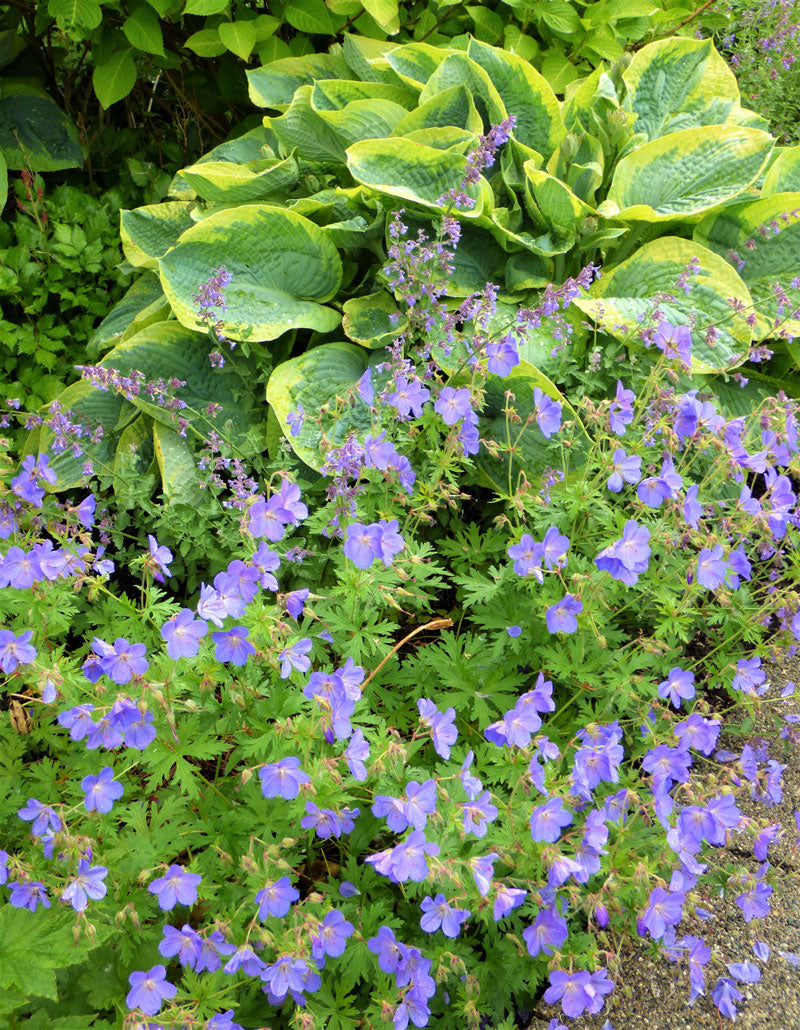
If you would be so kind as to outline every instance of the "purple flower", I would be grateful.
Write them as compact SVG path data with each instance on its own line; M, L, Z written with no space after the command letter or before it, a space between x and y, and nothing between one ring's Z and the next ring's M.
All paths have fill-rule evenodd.
M213 588L201 582L200 591L200 597L196 609L197 613L201 618L212 622L221 628L225 619L229 613L228 606L225 599Z
M261 978L269 987L270 995L277 1001L285 997L290 991L300 993L310 969L304 960L287 955L283 955L275 962L262 971Z
M297 409L288 413L286 423L290 430L291 435L295 438L300 434L305 416L305 412L301 404Z
M287 801L298 797L300 785L310 783L310 776L300 768L300 761L298 757L291 756L282 759L276 763L268 764L259 769L259 775L262 793L265 798L280 797Z
M625 482L632 485L637 483L641 477L641 470L642 458L635 455L628 456L623 448L617 448L614 452L612 462L612 473L607 482L607 487L611 492L620 493Z
M11 885L11 893L9 899L11 905L18 908L25 908L35 912L40 902L44 907L49 908L51 903L47 897L47 892L44 884L39 881L28 881L23 883L17 881Z
M243 666L250 655L254 654L256 649L248 640L249 630L243 626L236 626L225 632L217 632L211 635L215 646L215 657L217 661L230 663L237 666Z
M750 659L740 659L737 663L737 671L732 683L733 689L749 694L754 694L758 692L756 688L765 682L766 674L761 668L761 659L757 656Z
M769 896L774 892L772 887L762 882L757 882L753 888L743 893L736 898L736 903L742 912L744 920L747 924L755 918L765 918L770 912Z
M315 803L308 801L305 806L306 815L301 820L300 825L305 829L314 829L316 836L323 840L332 837L340 838L343 828L339 816L333 810L324 808L320 809Z
M156 965L146 972L135 972L129 975L129 982L132 988L125 999L130 1010L138 1008L148 1016L156 1015L160 1010L164 1000L174 998L178 988L166 981L166 971L164 965Z
M670 360L680 360L687 369L691 367L691 349L692 339L690 329L684 325L674 325L667 321L663 321L658 325L652 341L664 352L666 358Z
M544 581L540 568L544 552L543 545L535 542L531 534L524 534L518 543L510 546L507 551L508 557L512 559L514 572L519 576L524 577L534 573L539 582Z
M566 554L570 545L569 537L561 534L556 526L551 526L546 532L542 544L542 555L546 568L551 571L555 568L562 568L566 566L567 562Z
M550 971L550 987L545 991L544 998L548 1005L560 1000L563 1013L572 1018L577 1018L585 1011L591 1014L600 1012L604 1004L603 996L613 991L613 983L607 978L606 969L601 969L591 974L586 971L578 971L572 974L559 970Z
M130 644L125 638L120 637L115 640L111 653L100 661L104 672L114 682L119 685L123 685L129 682L133 675L144 675L150 665L145 657L146 649L145 645L141 643Z
M393 932L388 926L381 926L377 935L369 939L367 943L368 948L373 954L377 955L379 968L384 972L391 975L395 973L403 958L403 953L407 950L404 945L397 942Z
M463 816L463 827L466 833L473 833L476 837L481 838L487 834L487 823L492 821L497 817L498 809L491 803L489 791L484 791L480 797L469 801L461 805Z
M487 366L488 372L504 378L510 374L513 368L520 364L520 360L517 348L517 342L510 332L503 340L487 344L485 351L488 359Z
M309 669L312 661L307 656L313 645L313 641L309 638L303 638L280 652L279 657L281 664L280 678L287 679L293 669L305 674Z
M27 630L17 636L11 630L0 630L0 670L7 674L11 673L20 665L27 665L34 661L37 655L37 649L28 643L32 637L32 630Z
M165 957L170 958L176 956L182 966L194 969L201 955L203 941L199 934L189 924L185 924L180 931L170 925L165 925L163 929L163 938L159 945L159 952Z
M62 827L61 821L54 808L45 805L34 798L29 798L26 806L18 810L18 817L25 821L32 821L31 833L35 836L42 836L48 828L56 832L60 831Z
M106 885L103 881L108 873L108 868L101 866L91 867L89 861L80 859L76 876L71 879L61 895L61 900L69 902L75 911L80 912L84 911L88 904L88 899L98 900L105 896L107 891Z
M25 552L17 546L12 546L5 556L0 567L0 588L9 585L15 589L22 590L27 589L43 578L43 574L39 559L34 552Z
M405 842L398 845L391 851L391 869L397 881L402 882L409 879L415 882L421 882L427 877L429 869L426 859L426 855L437 855L440 849L438 845L426 840L423 831L413 830Z
M276 592L279 586L277 578L272 574L280 567L280 558L276 551L272 551L263 540L252 556L252 561L260 573L260 587Z
M114 779L114 769L106 765L96 776L90 775L85 777L81 782L81 787L85 794L84 804L87 811L95 810L102 813L107 813L111 811L114 802L123 796L124 790L123 786Z
M352 561L357 568L364 569L369 568L377 558L381 558L381 533L378 524L365 525L360 523L352 523L347 526L345 542L343 550L346 557Z
M561 836L562 829L572 823L573 815L569 810L565 809L561 798L552 798L544 804L534 808L530 818L530 824L531 836L533 841L553 843Z
M634 391L623 388L622 383L618 379L616 389L616 395L609 408L609 425L612 433L616 435L626 435L626 426L632 423L634 416L632 404L635 399Z
M161 635L167 644L167 654L171 659L176 660L186 657L193 657L198 654L200 639L206 635L208 627L205 621L194 618L194 613L191 609L183 608L180 612L161 627Z
M692 759L688 752L662 745L658 745L645 754L642 763L642 769L652 774L657 783L663 784L669 787L673 781L686 782L689 777L689 769L692 763Z
M412 414L416 417L421 416L424 405L430 397L430 391L423 386L421 381L414 375L410 379L398 374L394 379L395 391L387 396L387 402L396 409L401 418L407 418Z
M499 921L523 903L528 891L521 889L501 886L496 889L493 911L493 917L495 921Z
M717 589L724 582L728 569L728 564L722 559L723 549L721 545L717 545L711 549L706 548L702 549L698 557L698 564L696 577L699 584L713 591Z
M368 777L367 769L364 763L369 758L370 750L369 744L364 737L361 728L355 728L349 744L345 752L349 771L355 780L362 781Z
M582 602L568 593L561 602L550 607L546 613L547 627L550 633L562 632L567 633L575 632L578 624L576 616L583 610Z
M737 1012L735 1003L742 1000L744 996L737 989L733 980L727 977L720 977L716 982L713 993L713 1000L719 1011L723 1015L732 1020L736 1020Z
M698 484L693 484L688 489L685 495L683 509L683 515L685 523L692 529L697 529L699 525L699 521L703 513L703 507L697 499L699 491Z
M312 947L312 957L319 961L323 956L338 957L344 953L347 939L352 936L354 929L353 924L347 921L339 911L334 909L326 914L321 923L311 931L310 936Z
M444 895L439 893L434 899L427 895L420 904L423 914L420 923L421 929L427 933L435 933L440 927L445 937L454 938L459 936L462 924L470 917L470 911L451 908Z
M422 698L417 702L421 721L430 726L435 752L447 761L450 757L450 747L456 742L458 733L454 724L455 712L453 707L448 708L444 713L439 712L430 700Z
M484 856L474 856L468 862L469 867L473 875L473 879L481 896L485 897L490 891L494 874L493 865L498 856L493 852Z
M552 435L560 430L561 424L561 404L543 393L539 387L534 387L534 411L538 426L543 435L549 439Z
M290 883L288 876L283 876L277 881L262 888L255 896L255 901L259 906L257 914L259 919L263 920L270 916L282 919L289 911L292 904L300 898L300 894Z
M472 414L472 396L468 388L456 389L446 386L441 391L434 405L434 409L442 418L446 425L451 426Z
M176 904L193 905L197 899L197 887L203 878L199 875L186 872L180 865L171 865L164 876L156 879L149 885L148 891L158 897L159 907L163 910L171 910Z
M554 907L540 910L533 926L527 928L523 934L529 953L535 958L542 951L547 955L553 955L555 951L560 949L568 937L568 929L565 917Z
M661 682L658 687L658 695L663 699L669 698L672 704L676 709L681 707L682 700L689 700L695 696L694 679L694 674L690 671L683 670L679 667L675 667L670 670L667 679Z
M658 886L651 892L647 906L640 918L641 925L646 928L652 938L657 939L663 937L667 926L673 926L680 922L683 915L683 907L685 903L685 894L678 892L671 893Z
M676 724L673 731L680 741L680 745L687 748L691 747L706 755L711 754L715 747L720 731L720 722L706 719L698 713L693 713L684 721Z
M173 553L165 546L159 545L156 538L152 535L148 535L148 540L150 560L149 565L155 580L160 583L164 583L164 576L170 577L168 566L173 561Z
M302 614L305 602L310 592L309 588L304 588L287 594L284 598L287 610L293 619L298 620Z

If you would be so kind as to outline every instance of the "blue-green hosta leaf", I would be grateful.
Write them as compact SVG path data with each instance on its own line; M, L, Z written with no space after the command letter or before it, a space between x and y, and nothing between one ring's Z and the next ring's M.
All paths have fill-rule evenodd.
M268 381L266 396L290 445L300 459L312 468L321 469L325 459L324 450L340 445L352 430L367 432L372 424L371 410L358 396L354 389L367 367L367 350L350 343L326 343L278 365ZM352 406L347 404L332 423L324 420L328 444L326 449L322 442L323 428L314 420L324 405L334 406L337 397L344 398L349 395L353 400ZM293 437L287 425L288 414L301 408L312 417L303 420L299 434Z
M100 390L81 380L66 388L57 398L63 411L71 411L70 421L84 425L88 431L87 436L99 426L103 426L103 435L98 444L91 446L91 458L98 463L110 464L116 444L115 428L119 421L124 407L133 410L123 397L115 393ZM75 458L70 448L58 454L53 453L54 434L43 426L39 432L38 441L38 452L50 454L50 464L59 478L55 488L58 492L84 484L83 465L90 457L87 453ZM85 448L90 449L88 441Z
M783 150L768 170L764 178L762 189L762 196L778 193L791 192L800 192L800 146L794 146Z
M158 276L146 271L131 286L94 331L87 344L87 354L93 359L120 339L130 326L148 310L166 303ZM168 317L168 311L163 317Z
M239 163L232 161L206 161L184 168L178 173L198 195L207 202L220 204L247 203L264 199L277 193L286 193L297 182L299 175L297 163L292 155L283 160L275 159L259 160L248 163Z
M371 294L355 297L344 302L342 328L349 339L369 349L373 349L387 346L393 338L407 326L407 318L401 315L396 303L388 292L382 290Z
M786 319L789 312L800 306L800 289L792 289L789 284L800 272L800 192L776 194L731 205L706 217L694 231L694 239L734 264L752 296L758 320L756 334L759 339L775 335L780 326L795 336L800 336L800 319ZM779 313L781 302L774 289L776 283L781 285L789 301Z
M743 316L733 313L728 299L735 298L748 313L753 302L745 284L730 264L717 254L698 243L676 237L662 237L644 245L630 258L607 271L574 304L593 318L597 325L612 336L636 346L643 346L636 332L647 321L655 306L655 297L661 293L671 295L675 299L658 301L658 306L665 320L675 325L688 325L692 330L692 372L709 373L732 369L746 360L753 335ZM699 272L689 276L690 293L686 294L676 283L694 258L699 259ZM706 341L706 331L711 325L717 328L717 338L712 344Z
M507 114L516 116L514 135L521 142L547 157L554 151L566 134L559 103L547 80L526 61L517 55L472 39L468 47L468 56L484 69L500 96Z
M501 123L507 116L507 111L490 75L475 61L465 54L457 52L448 54L431 75L420 93L419 102L422 104L454 85L464 85L470 90L476 107L484 123L484 128L488 131L489 126Z
M186 383L175 393L187 406L179 412L200 434L205 435L215 428L224 439L234 442L247 431L250 421L251 397L240 377L228 364L221 369L213 369L209 361L209 353L216 349L206 333L196 333L171 319L151 325L112 349L101 362L101 366L115 369L127 376L134 370L142 372L150 381L176 379ZM157 404L144 390L130 400L141 410L171 428L177 428L176 414ZM212 421L207 415L206 408L210 402L219 403L222 409Z
M194 224L190 213L194 205L190 202L177 201L120 211L121 240L123 251L129 262L136 267L157 269L158 259L174 246L182 233Z
M257 106L282 110L290 104L297 89L303 85L311 85L322 79L347 79L350 75L350 70L341 52L307 54L301 57L282 58L259 68L246 70L251 101Z
M402 135L404 139L442 150L453 150L461 154L465 154L475 145L475 135L468 130L449 126L443 126L436 128L419 129Z
M556 237L574 236L588 215L595 214L594 210L582 201L560 180L536 167L533 162L525 162L524 171L526 176L525 193L529 214L538 228L551 232Z
M440 211L444 208L437 201L451 188L459 189L468 166L464 157L452 151L442 151L400 137L365 141L352 145L347 152L348 167L355 180L375 190ZM467 219L477 218L492 207L492 191L485 179L481 177L478 183L469 187L466 193L477 202L471 210L459 211L459 217Z
M648 44L635 54L623 77L628 93L626 104L637 116L635 131L645 133L650 140L677 130L724 123L729 113L739 105L739 92L735 75L713 46L710 40L697 40L681 37L672 37Z
M199 483L200 474L198 470L197 459L192 443L177 432L158 421L153 420L152 426L155 457L161 477L162 488L165 500L170 504L181 504L196 506L202 501L204 495Z
M342 141L345 147L365 139L380 138L391 135L407 113L406 109L391 101L375 99L362 99L353 101L340 110L325 110L318 112L318 117L330 126Z
M199 158L196 163L200 164L206 162L227 161L245 164L266 159L275 158L277 140L274 134L265 125L260 125L233 139L223 142Z
M0 154L4 157L8 170L19 171L29 167L35 172L47 172L79 167L83 164L83 152L78 142L78 132L68 117L45 92L23 81L5 78L2 83L0 98Z
M772 137L760 130L726 125L712 125L699 129L686 129L660 137L640 147L622 159L616 167L606 200L600 210L607 216L626 221L658 222L691 217L705 212L743 193L757 178L768 159L774 143Z
M457 127L477 135L482 133L483 129L482 121L475 107L471 92L464 84L457 84L436 94L405 115L395 128L394 135L403 136L426 129L436 129L442 127Z
M193 295L217 268L224 265L234 278L225 291L227 310L222 317L223 333L233 340L271 341L290 329L309 328L328 333L340 323L340 313L324 305L340 288L343 267L335 245L315 223L283 207L255 203L217 212L185 231L175 247L158 261L163 289L178 320L189 329L202 329Z
M357 78L366 82L381 82L397 85L403 85L402 81L386 60L385 54L397 47L396 41L388 40L382 41L365 36L344 34L343 52L349 71L342 78L350 77L350 71ZM419 85L414 84L414 92L418 93Z

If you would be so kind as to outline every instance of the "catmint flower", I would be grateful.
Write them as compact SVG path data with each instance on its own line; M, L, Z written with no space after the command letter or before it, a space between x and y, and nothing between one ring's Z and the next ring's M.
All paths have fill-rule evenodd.
M114 779L114 769L106 765L97 775L86 776L81 782L81 789L85 792L84 804L87 811L95 810L104 814L110 812L115 802L123 796L124 790L123 785Z
M429 896L424 898L420 905L423 915L420 921L420 928L427 933L433 933L440 929L446 937L455 938L459 936L462 924L470 917L470 911L451 908L443 894L438 894L434 899Z
M658 695L664 699L668 698L676 709L681 707L682 700L689 700L695 696L694 679L694 674L690 671L683 670L675 666L669 673L668 678L660 683L658 687Z
M281 759L279 762L266 765L259 769L259 775L262 793L265 798L280 797L287 801L298 797L300 786L310 782L310 776L300 768L300 759L294 756Z
M171 910L176 904L193 905L197 899L197 887L202 880L202 875L186 872L181 866L172 864L164 876L156 879L149 885L148 891L157 896L159 905L162 910Z
M131 1010L138 1008L148 1016L156 1015L160 1010L165 999L171 999L177 992L177 988L166 980L166 968L162 965L156 965L146 972L133 972L129 977L131 989L126 998L126 1003Z
M195 657L199 651L199 641L206 635L208 627L204 620L195 619L193 610L184 607L180 612L161 627L161 635L167 644L167 654L171 659L176 660L186 657Z
M561 404L543 393L539 387L534 387L534 411L538 427L547 440L561 429Z
M84 911L88 904L88 899L98 900L105 896L107 891L106 885L103 881L108 873L108 868L101 866L92 867L87 859L81 859L78 864L77 875L71 879L61 895L61 900L66 901L78 912Z
M300 899L300 894L290 883L288 876L284 876L263 888L255 895L255 900L259 907L257 913L259 919L263 921L269 916L273 916L277 918L282 918L288 914L293 903Z
M215 645L215 658L221 662L228 662L237 666L244 666L249 656L255 653L255 647L247 638L250 632L246 627L236 626L225 632L219 632L212 634L212 640Z
M563 600L546 610L546 620L548 631L552 633L562 632L567 633L572 633L576 631L578 625L576 616L582 612L583 608L582 602L571 594L567 594Z
M29 643L33 634L33 630L27 630L17 636L11 630L0 630L0 670L7 674L13 673L19 665L26 665L32 663L37 655L37 649Z

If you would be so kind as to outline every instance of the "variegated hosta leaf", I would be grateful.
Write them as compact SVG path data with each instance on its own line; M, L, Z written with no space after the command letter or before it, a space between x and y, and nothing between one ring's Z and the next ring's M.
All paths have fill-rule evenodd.
M411 88L419 90L427 83L440 64L446 57L450 51L438 48L423 42L415 42L390 49L386 54L386 61L388 65L399 78Z
M438 93L409 112L404 117L395 127L393 135L405 136L420 130L448 127L463 128L472 134L479 135L483 130L482 121L475 107L471 92L464 84L456 84Z
M113 482L115 497L118 503L124 504L127 497L133 493L149 495L156 486L157 478L157 467L154 463L153 422L148 415L141 414L128 424L119 436L114 458Z
M354 297L344 302L342 328L349 339L369 349L374 349L387 346L393 337L403 330L408 324L406 316L402 315L392 297L388 292L382 290L368 295Z
M695 40L682 37L673 37L648 44L635 54L623 77L628 93L627 106L636 114L635 131L645 133L650 140L683 129L724 123L733 109L739 106L739 92L735 75L709 40Z
M120 215L122 248L128 261L136 267L157 268L159 259L175 244L182 233L194 224L190 212L194 206L192 202L168 202L160 204L144 206L131 210L121 210Z
M417 105L418 92L404 86L378 82L365 82L347 79L322 79L314 82L311 100L312 105L316 111L329 110L341 110L354 100L373 99L388 100L405 108L409 111Z
M351 343L337 342L318 346L297 357L282 363L273 371L267 385L266 396L290 445L299 458L311 467L320 470L325 462L325 450L340 445L351 431L367 432L373 421L370 410L353 389L367 368L368 354L366 350ZM324 405L334 406L337 396L344 398L349 391L355 397L352 406L348 404L333 418L323 419L323 427L316 421ZM304 418L298 435L292 435L287 424L289 413L302 409L309 417ZM327 448L322 444L323 430L329 442Z
M269 341L294 328L309 328L328 333L340 323L340 313L324 304L340 289L343 268L337 249L329 237L310 220L280 206L253 204L216 212L186 231L175 246L158 262L163 289L178 320L189 329L203 329L194 298L200 285L208 280L217 268L224 265L233 278L224 291L228 309L220 315L224 334L233 340Z
M537 151L546 158L554 151L566 134L559 103L547 80L526 61L517 55L471 38L467 51L470 58L484 69L498 93L508 114L516 115L514 135L520 142Z
M526 177L525 191L526 203L530 215L538 229L552 233L554 238L567 238L571 246L581 225L588 215L595 214L594 210L578 198L562 181L535 167L532 162L525 162L524 169Z
M302 86L296 92L289 108L281 117L270 119L270 127L280 141L286 151L292 151L296 148L301 161L329 164L344 164L346 144L337 131L323 119L319 113L313 109L311 102L312 86Z
M173 412L160 405L143 389L130 402L157 420L172 428L177 428L176 414L184 417L205 437L213 427L225 440L236 442L246 433L252 417L252 401L239 375L227 364L221 369L213 369L209 361L209 353L215 349L207 333L197 333L171 320L149 326L107 353L100 364L106 368L114 368L126 377L134 370L142 372L149 381L177 379L185 383L175 394L188 406L179 412ZM205 412L211 401L221 405L221 410L212 420Z
M800 274L800 192L777 194L731 205L706 217L695 229L694 239L731 262L750 291L758 318L757 338L766 338L776 333L779 326L795 336L800 335L800 319L786 319L789 312L800 306L800 289L793 289L789 283ZM774 290L777 283L785 292L788 302L784 302Z
M152 426L155 457L161 476L161 480L164 497L168 504L183 504L195 507L202 501L204 494L199 484L200 476L194 447L189 440L179 435L177 430L170 428L158 421L153 421Z
M169 317L169 309L158 277L149 271L141 275L131 286L94 331L87 344L87 355L94 360L101 353L121 340L133 324L140 322L140 329L145 326L148 315L154 315L159 309L163 311L161 317L153 320L163 320Z
M490 77L482 67L463 53L450 53L441 62L426 82L419 96L419 103L423 104L444 90L456 85L464 85L470 90L476 107L484 122L484 128L488 131L489 126L501 123L508 115L501 98Z
M707 373L729 370L741 364L748 356L752 333L743 316L734 312L729 301L734 298L748 314L753 306L747 286L728 262L701 244L676 237L662 237L643 246L629 259L606 271L593 283L588 292L572 302L592 318L607 333L634 346L643 347L636 332L647 323L655 305L653 298L662 293L671 295L674 299L659 300L658 307L665 320L675 325L688 325L692 330L692 372ZM699 259L699 272L688 276L689 294L675 284L685 272L693 258ZM706 331L711 325L717 328L716 340L708 343Z
M48 95L45 91L25 80L5 77L0 95L0 153L10 171L19 171L29 168L35 172L47 172L79 167L83 164L84 156L78 141L78 132L71 120Z
M450 189L460 187L466 171L466 158L451 151L443 151L401 138L365 140L350 147L347 152L347 162L350 172L357 181L380 192L441 211L448 205L439 203L439 199ZM482 176L477 184L467 188L467 194L477 202L471 210L459 210L460 217L472 219L479 217L492 206L492 190Z
M713 125L700 129L686 129L663 136L638 148L620 161L616 168L606 201L599 207L602 214L625 221L657 222L690 217L703 213L742 193L757 179L768 158L774 144L772 137L760 130L734 126Z
M778 156L765 175L762 190L762 196L778 193L800 192L800 145L784 149Z
M317 112L317 116L329 126L338 136L345 147L362 140L390 136L407 113L405 108L389 100L363 99L353 101L340 110L324 110Z
M311 85L322 79L347 79L351 72L340 51L328 54L324 53L307 54L300 57L283 58L271 62L260 68L246 70L251 101L257 106L281 110L289 105L297 89L303 85Z
M277 193L286 193L297 181L299 176L298 167L294 157L290 156L283 160L273 159L263 159L247 163L240 163L232 161L204 161L181 170L179 174L200 198L208 202L217 204L248 203L265 199Z

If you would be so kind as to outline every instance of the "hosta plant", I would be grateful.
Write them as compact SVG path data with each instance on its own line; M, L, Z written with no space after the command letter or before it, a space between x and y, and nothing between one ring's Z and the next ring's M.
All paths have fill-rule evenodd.
M176 176L169 200L122 213L124 253L142 276L91 347L104 367L135 366L147 379L184 380L187 368L172 356L186 354L199 377L207 354L233 354L244 394L287 357L309 351L302 378L316 405L332 400L340 385L354 382L402 327L395 286L384 273L388 222L401 204L410 230L435 237L434 222L444 213L457 222L460 241L443 289L452 306L499 277L499 308L491 331L503 334L511 323L514 304L535 304L548 283L559 284L589 263L604 273L564 315L559 338L534 330L525 342L521 375L553 390L551 352L565 346L589 354L588 324L594 347L646 351L637 329L657 298L665 318L688 327L692 338L691 375L725 394L725 376L744 363L759 340L796 332L798 209L796 148L778 153L762 119L741 107L735 77L710 42L680 37L649 44L632 56L569 85L563 100L525 58L470 37L451 47L383 42L349 35L329 52L279 60L248 73L253 103L272 111L259 127L217 148ZM101 418L110 455L134 410L112 408ZM196 291L222 267L230 278L222 305L203 304ZM756 372L736 403L751 408L776 381ZM286 431L282 402L286 371L269 388L272 414ZM509 139L498 160L483 161L490 125ZM77 390L64 399L79 415L89 395ZM692 268L693 296L671 288ZM181 339L180 347L161 346L163 336ZM262 410L260 396L250 394L254 413ZM790 366L792 349L780 343Z

